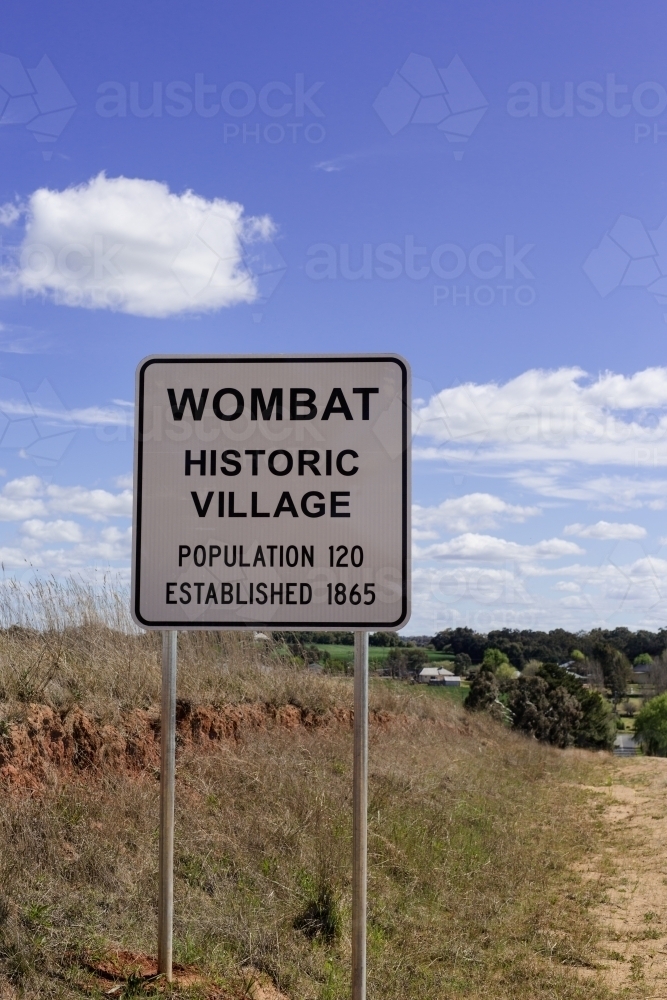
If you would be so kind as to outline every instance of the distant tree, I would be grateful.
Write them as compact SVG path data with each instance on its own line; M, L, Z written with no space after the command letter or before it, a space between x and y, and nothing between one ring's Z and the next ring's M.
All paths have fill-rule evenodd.
M571 659L578 663L585 661L586 657L579 649L573 649L570 654Z
M667 753L667 692L650 699L641 709L635 719L635 737L648 755L666 757Z
M632 661L643 652L657 658L667 648L667 628L654 633L643 629L634 632L623 626L612 630L595 629L588 633L582 632L575 633L560 629L554 629L548 632L513 629L492 630L486 636L467 628L461 627L441 631L430 640L435 648L456 654L463 652L470 656L473 664L481 663L485 649L490 647L498 649L505 653L513 666L521 670L528 660L537 659L543 662L563 662L569 659L579 660L574 651L586 658L594 657L594 647L600 645L612 647ZM421 640L417 644L422 645L424 637L417 637Z
M512 666L510 662L502 663L495 669L495 674L499 682L508 681L512 681L517 678L519 672L516 668Z
M614 702L618 702L625 694L632 677L632 672L630 664L624 653L616 649L610 642L597 641L594 647L594 658L600 663L606 687L609 689Z
M454 658L454 669L456 674L463 677L467 676L472 666L472 662L470 656L466 653L457 653Z
M496 648L489 647L485 650L482 663L483 663L483 667L495 673L500 666L509 664L509 660L508 655Z
M604 676L601 666L598 661L592 658L587 658L580 664L578 664L578 672L585 678L585 682L594 688L603 690L605 686Z
M648 680L654 695L658 695L667 692L667 663L666 654L663 652L660 657L652 661L651 665L648 672Z
M426 649L418 647L391 647L384 664L391 670L391 676L402 678L409 676L416 676L429 661L429 656Z
M396 647L392 647L389 652L385 660L385 666L390 672L391 678L401 678L405 677L407 673L405 661L403 655L403 651Z
M526 661L525 650L519 632L515 630L504 629L489 632L487 636L488 645L497 648L506 654L510 663L517 669L522 669Z
M381 631L369 634L369 645L379 647L400 647L408 645L396 632L388 632Z
M459 627L455 629L442 631L436 634L432 641L436 650L456 653L465 653L470 656L473 664L481 664L485 649L488 644L486 637L466 627Z
M429 662L429 656L426 649L417 647L413 647L403 649L403 655L405 659L407 671L413 675L417 675Z
M653 662L653 657L648 653L643 652L634 657L633 663L635 667L642 666L650 666Z

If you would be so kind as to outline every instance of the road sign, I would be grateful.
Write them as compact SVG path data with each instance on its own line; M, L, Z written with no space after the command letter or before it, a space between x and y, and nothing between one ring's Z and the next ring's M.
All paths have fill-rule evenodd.
M142 361L137 370L137 413L135 437L135 492L132 607L135 621L145 629L312 628L397 629L409 619L410 486L409 367L395 355L274 356L155 356Z

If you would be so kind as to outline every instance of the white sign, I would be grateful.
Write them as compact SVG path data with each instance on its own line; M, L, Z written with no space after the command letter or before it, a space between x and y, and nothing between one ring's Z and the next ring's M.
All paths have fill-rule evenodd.
M407 362L394 355L260 356L167 356L147 358L137 368L137 407L135 441L135 491L132 608L136 623L149 629L302 628L398 629L409 620L410 552L410 376Z

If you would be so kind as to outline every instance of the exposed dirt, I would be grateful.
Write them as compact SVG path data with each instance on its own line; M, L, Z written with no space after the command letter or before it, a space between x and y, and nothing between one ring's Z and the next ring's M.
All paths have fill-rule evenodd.
M133 989L132 996L139 990L147 995L167 993L171 996L173 988L186 989L196 988L197 995L210 1000L238 1000L242 997L252 1000L288 1000L265 975L250 966L242 970L242 984L238 990L232 992L216 985L196 969L173 964L173 987L169 986L164 978L158 974L157 959L143 953L119 950L110 953L102 960L91 962L84 967L92 974L93 980L90 985L109 997L121 997L127 995L128 986Z
M605 931L601 947L601 965L604 976L612 990L627 991L631 996L667 998L667 759L638 757L614 763L613 782L606 788L590 789L598 794L601 818L606 827L606 848L604 854L591 859L584 872L585 878L599 880L606 890L605 901L595 910Z
M105 724L91 717L78 708L61 713L43 705L29 705L22 720L9 723L0 733L0 785L36 792L60 775L115 770L135 772L157 770L160 760L160 717L155 711L136 710L128 714L120 726ZM239 741L254 731L275 728L295 730L301 727L313 729L335 726L352 727L353 712L342 707L320 714L291 705L277 707L260 704L225 706L219 709L193 706L180 700L177 705L177 746L180 750L195 749L200 751L223 741ZM371 726L383 728L404 723L408 718L385 712L371 713Z

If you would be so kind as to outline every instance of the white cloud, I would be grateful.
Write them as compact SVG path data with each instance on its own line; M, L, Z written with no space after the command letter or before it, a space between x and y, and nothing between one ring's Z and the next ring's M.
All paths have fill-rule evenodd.
M521 577L505 568L460 565L453 567L415 567L413 578L414 600L420 611L431 602L442 602L451 609L453 602L469 600L485 606L499 602L524 605L531 601Z
M25 210L21 204L16 202L11 202L0 205L0 225L8 227L14 224L22 215Z
M467 532L447 542L436 544L417 552L417 558L428 558L458 560L500 561L505 560L524 562L582 554L584 550L574 543L555 538L550 539L531 545L526 545L491 536Z
M641 556L619 563L610 560L593 565L578 563L553 567L537 561L508 561L503 565L448 562L414 566L413 584L415 608L409 630L412 634L463 625L485 632L493 628L534 628L547 630L560 627L575 631L581 628L626 626L656 629L663 627L667 614L667 558Z
M102 489L96 489L90 490L80 486L63 487L55 485L46 487L46 493L50 510L66 513L83 515L93 520L105 520L110 517L132 517L132 493L131 489L124 489L120 494L114 494Z
M86 544L83 553L88 561L92 558L109 562L121 560L129 561L131 549L132 529L129 527L123 530L115 527L109 527L101 530L99 540L92 544Z
M91 426L133 426L133 413L123 409L114 409L109 407L97 406L68 410L63 407L58 408L41 405L37 402L30 402L27 393L25 399L0 398L0 409L4 414L13 419L30 418L41 419L47 425L55 427L59 425L90 427ZM36 395L32 392L30 396Z
M243 260L249 245L270 240L276 228L268 217L245 217L243 205L218 198L208 200L189 191L179 195L157 181L121 177L108 178L102 173L86 183L60 191L41 188L32 193L25 207L25 231L18 260L2 272L4 294L46 294L59 304L93 308L106 308L139 316L164 317L189 312L205 312L256 299L258 284ZM16 221L18 209L12 204L0 206L0 218Z
M414 405L414 433L434 443L416 449L416 458L459 460L470 462L563 461L591 464L666 465L667 458L667 367L654 367L628 377L606 373L593 380L580 368L562 368L554 371L530 370L505 383L467 384L444 390L432 396L425 405Z
M28 476L13 480L6 484L0 492L0 521L21 521L27 518L40 516L46 514L47 508L41 496L43 491L41 478L34 476Z
M24 522L21 527L21 533L40 543L58 542L80 543L83 539L83 532L81 526L76 522L65 520L58 520L47 522L40 519L32 519Z
M565 535L573 535L584 538L591 538L603 540L634 540L646 537L646 529L638 525L630 523L617 523L600 520L596 524L586 525L576 523L567 526L563 529Z
M23 521L35 518L42 518L50 512L80 515L96 521L103 521L113 517L132 517L132 489L126 488L117 494L101 489L89 489L79 486L69 486L47 485L39 476L27 476L9 481L0 492L0 521ZM58 521L58 525L69 522Z
M412 509L414 538L430 538L437 537L435 529L441 528L451 532L464 532L474 528L496 528L500 520L521 522L540 513L539 507L526 507L509 504L498 497L487 493L473 493L461 497L448 499L437 506L425 507L415 504Z
M547 465L542 469L528 469L508 470L507 476L524 490L531 490L543 496L563 500L588 502L598 508L613 510L621 510L645 507L654 510L661 510L667 507L667 479L654 479L615 475L603 475L592 478L580 477L578 468L565 465Z
M43 493L43 483L39 476L31 475L12 480L5 485L2 491L2 495L13 500L24 500L34 498Z

